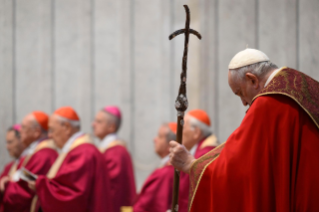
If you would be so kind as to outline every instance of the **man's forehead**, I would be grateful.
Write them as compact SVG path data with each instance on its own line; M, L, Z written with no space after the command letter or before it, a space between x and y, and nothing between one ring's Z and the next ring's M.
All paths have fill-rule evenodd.
M11 131L8 131L6 135L8 136L6 137L11 137L15 136L15 132L13 130L9 130Z
M162 124L159 129L158 132L164 134L162 133L167 133L165 132L169 130L167 129L169 129L167 125L163 124Z
M239 79L235 80L233 79L236 78L232 76L230 77L229 78L229 85L233 92L236 94L241 91L239 90L241 89L240 86L241 81Z
M58 122L58 120L59 116L55 114L52 114L49 119L49 125L51 123L52 124Z
M33 114L29 114L27 115L23 118L22 122L28 123L34 121L35 119L34 115Z

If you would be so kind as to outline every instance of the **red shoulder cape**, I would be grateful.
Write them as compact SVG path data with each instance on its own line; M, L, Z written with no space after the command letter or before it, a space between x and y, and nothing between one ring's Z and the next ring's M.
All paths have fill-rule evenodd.
M134 200L136 196L136 192L134 174L131 158L127 150L124 146L120 145L116 145L106 150L103 155L105 162L104 168L108 171L111 184L111 190L113 199L114 209L117 212L119 212L121 206L132 206Z

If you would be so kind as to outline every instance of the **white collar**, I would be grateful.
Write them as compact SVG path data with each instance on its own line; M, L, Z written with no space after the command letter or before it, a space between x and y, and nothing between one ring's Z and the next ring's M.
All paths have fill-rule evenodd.
M19 159L27 155L28 153L28 149L26 147L26 150L25 148L21 154L18 159Z
M69 151L71 146L76 139L84 134L84 133L80 131L75 133L68 139L68 140L64 145L61 150L62 153L65 153Z
M191 149L190 151L189 151L192 156L196 156L195 155L198 145L198 143L196 143Z
M21 157L23 153L25 155L29 155L33 154L37 146L41 140L42 139L39 139L35 141L30 144L23 152L20 157Z
M165 165L169 160L169 155L165 156L165 157L161 159L160 164L159 168L160 167L166 166Z
M98 142L98 147L101 148L105 148L112 142L118 139L118 135L116 133L112 133L110 134L109 134L103 138L103 139L99 144Z
M275 76L282 68L278 69L277 69L274 71L273 72L268 78L264 86L265 88Z

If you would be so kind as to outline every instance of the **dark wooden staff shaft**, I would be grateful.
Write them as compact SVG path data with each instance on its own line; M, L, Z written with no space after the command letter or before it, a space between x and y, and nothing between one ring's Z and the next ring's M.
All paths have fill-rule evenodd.
M169 36L170 40L179 35L180 33L185 35L184 45L184 49L182 63L182 71L180 77L180 85L178 95L175 102L175 107L177 111L177 142L182 144L182 137L184 121L184 113L188 106L188 102L186 92L187 67L188 44L189 40L189 34L193 34L201 40L201 35L196 31L189 28L190 22L190 12L188 6L184 5L186 16L185 28L176 31ZM171 212L178 212L179 208L178 204L179 192L179 188L180 174L178 170L174 168L174 177L173 194L172 207Z
M180 176L180 172L176 169L174 169L174 177L173 192L172 209L171 211L173 212L177 212L178 210L179 189ZM177 119L177 142L181 144L182 139L183 125L181 125L184 123L184 117L182 113ZM178 123L183 123L181 124Z

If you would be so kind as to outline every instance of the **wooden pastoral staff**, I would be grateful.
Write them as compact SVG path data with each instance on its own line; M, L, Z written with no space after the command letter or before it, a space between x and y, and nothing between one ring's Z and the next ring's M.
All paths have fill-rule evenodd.
M169 40L170 40L177 36L181 34L185 35L184 45L184 49L182 63L182 72L180 76L181 81L180 84L178 95L175 102L175 107L177 111L177 142L181 144L182 142L182 136L184 121L184 113L188 106L188 102L186 94L186 90L187 68L187 56L188 52L189 34L193 34L201 40L201 35L196 31L190 28L190 11L187 5L184 5L185 10L186 14L186 19L185 28L176 31L169 36ZM174 179L173 193L172 208L171 212L178 212L178 207L179 185L179 171L175 168Z

